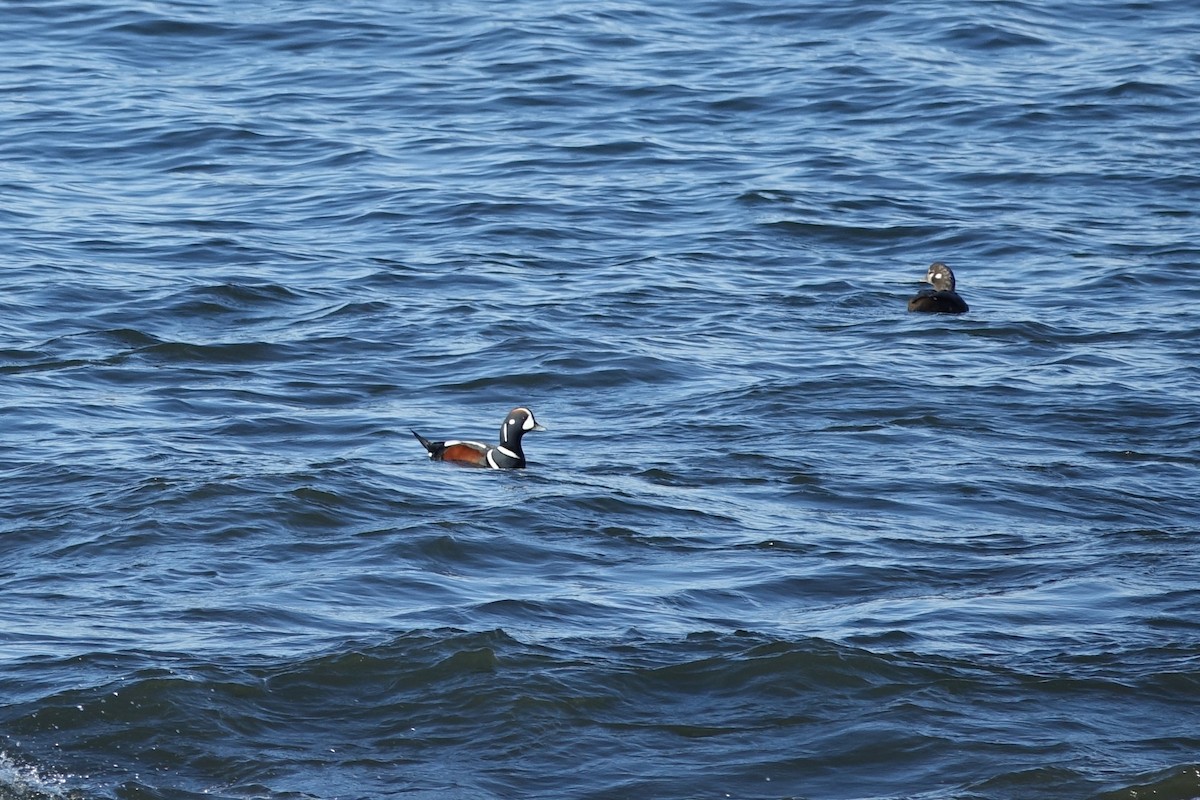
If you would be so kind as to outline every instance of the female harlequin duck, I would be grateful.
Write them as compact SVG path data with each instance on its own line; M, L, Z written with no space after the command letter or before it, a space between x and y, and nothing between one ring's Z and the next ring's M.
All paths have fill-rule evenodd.
M414 435L426 449L431 459L494 469L518 469L527 466L521 445L521 439L526 432L546 430L543 426L537 423L531 410L521 406L510 411L501 427L499 446L490 446L479 442L458 440L430 441L413 431Z
M963 313L969 310L967 303L955 292L955 280L952 270L942 262L934 262L929 267L924 280L932 285L932 289L927 288L919 291L917 295L910 299L907 306L909 311L939 313Z

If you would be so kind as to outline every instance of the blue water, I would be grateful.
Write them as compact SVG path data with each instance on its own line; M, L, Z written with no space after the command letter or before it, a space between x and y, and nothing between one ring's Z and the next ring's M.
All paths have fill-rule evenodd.
M0 799L357 798L824 798L1183 800L1200 796L1200 394L1200 173L1200 17L1193 2L676 2L172 2L12 0L0 7L0 598ZM527 404L549 430L527 436L528 470L496 473L430 462L410 434L495 441L506 411ZM969 314L909 315L904 307L933 259L953 265Z

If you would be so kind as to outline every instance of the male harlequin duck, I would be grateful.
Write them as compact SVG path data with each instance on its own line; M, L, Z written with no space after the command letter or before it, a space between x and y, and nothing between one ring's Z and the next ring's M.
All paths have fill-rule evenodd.
M431 459L494 469L518 469L527 466L521 445L521 439L526 432L546 430L543 426L537 423L531 410L521 406L510 411L501 427L499 446L490 446L479 442L458 440L430 441L413 431L414 435L427 450Z
M908 301L908 311L939 313L963 313L969 310L967 303L955 292L955 278L950 268L942 262L934 262L929 267L924 280L934 287L923 289Z

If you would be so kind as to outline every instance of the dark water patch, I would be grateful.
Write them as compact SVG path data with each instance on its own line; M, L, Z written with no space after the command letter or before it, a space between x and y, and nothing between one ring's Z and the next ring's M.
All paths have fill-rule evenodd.
M1179 767L1147 776L1142 782L1122 788L1104 792L1096 796L1098 800L1134 800L1134 798L1153 798L1157 800L1187 800L1200 795L1200 767L1190 764L1181 764Z
M252 285L221 284L187 289L179 296L177 302L166 302L164 310L169 314L183 316L207 316L225 313L237 313L265 307L296 302L299 298L295 292L283 286L268 284Z
M1039 36L1003 25L974 24L976 25L962 25L949 29L945 35L945 42L949 45L985 51L1035 47L1048 44L1046 40Z

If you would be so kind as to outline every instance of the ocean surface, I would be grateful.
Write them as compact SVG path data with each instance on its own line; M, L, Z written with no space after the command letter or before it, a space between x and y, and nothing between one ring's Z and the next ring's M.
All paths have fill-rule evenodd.
M143 1L5 0L0 18L0 799L813 800L1189 800L1200 795L1200 15L1196 2L703 0ZM525 438L529 469L502 473L431 462L411 434L495 441L507 410L527 404L548 429ZM949 262L971 310L961 317L906 312L931 260Z

